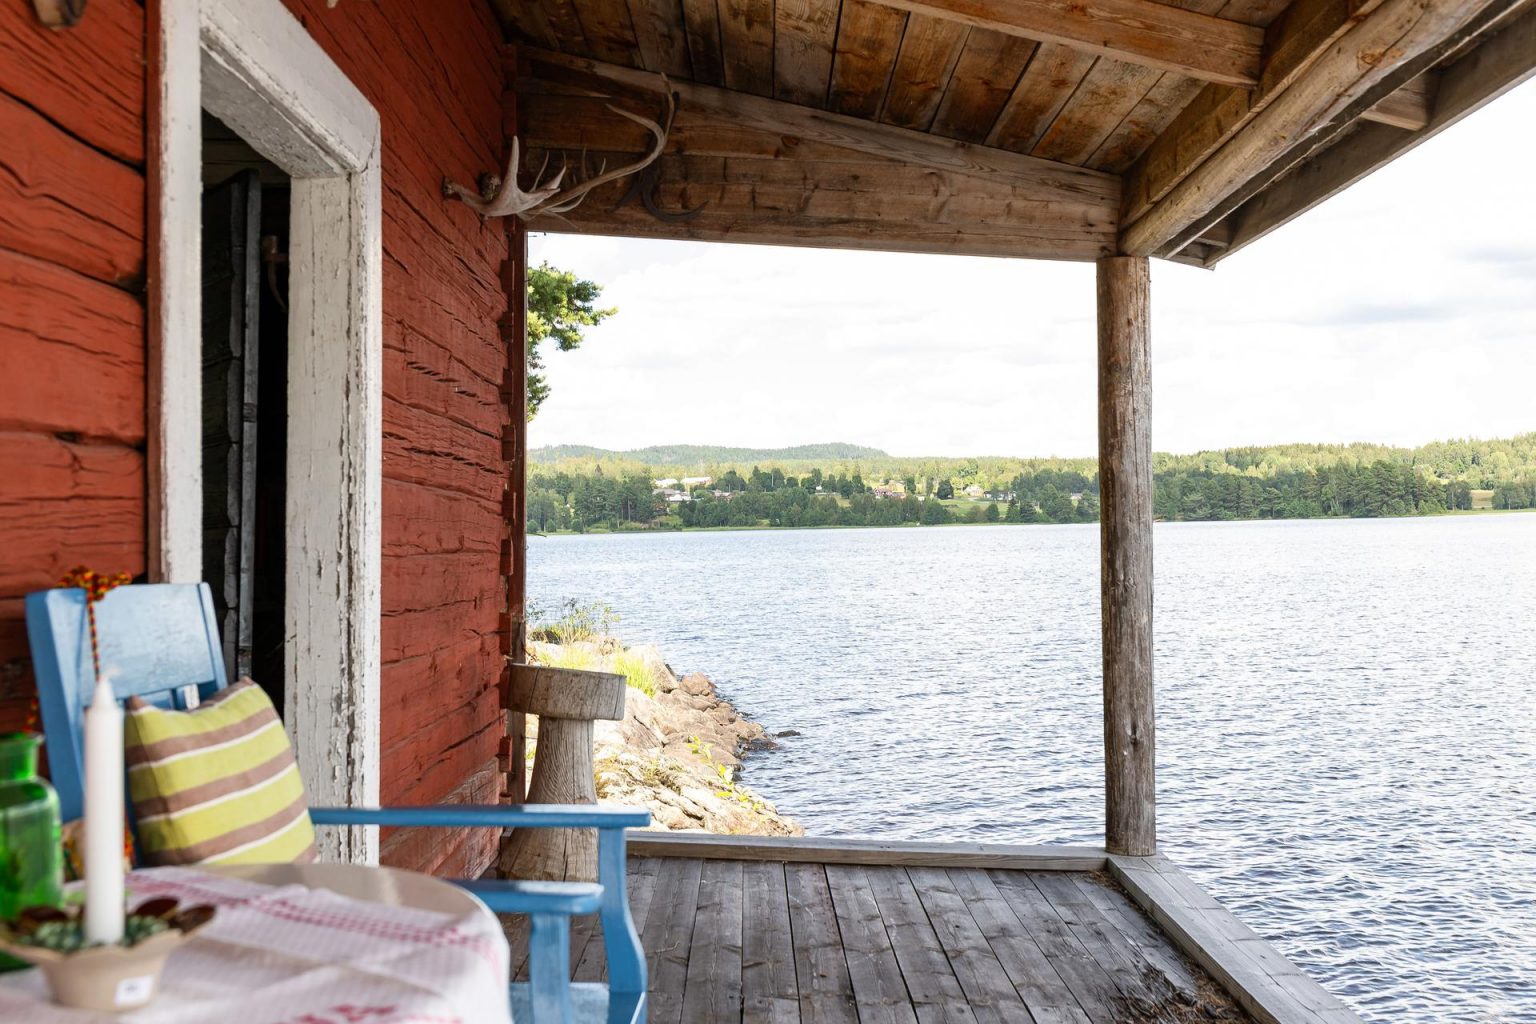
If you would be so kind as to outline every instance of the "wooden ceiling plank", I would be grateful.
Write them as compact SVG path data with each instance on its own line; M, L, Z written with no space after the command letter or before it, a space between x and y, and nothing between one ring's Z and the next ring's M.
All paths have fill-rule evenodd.
M692 71L691 80L711 85L719 85L723 82L722 27L715 0L681 0L687 44Z
M986 145L1025 154L1032 149L1052 123L1096 62L1096 57L1059 44L1042 43L1038 48L986 139Z
M1428 125L1410 132L1380 123L1362 124L1240 207L1228 220L1234 229L1227 249L1211 258L1210 265L1258 240L1458 122L1524 82L1536 78L1536 5L1469 51L1434 73L1433 107Z
M538 4L518 2L514 0L492 0L492 5L505 30L509 30L522 39L547 47L556 48L560 45L544 13Z
M824 108L830 84L839 10L839 0L778 0L774 6L774 74L776 98L811 107Z
M655 71L663 72L673 77L688 78L692 76L681 0L627 0L643 67Z
M1043 42L1053 42L1125 62L1175 72L1206 81L1249 87L1258 83L1264 32L1250 25L1149 0L879 0L910 13L939 18Z
M957 22L914 14L909 16L880 117L885 122L920 131L926 131L932 123L960 56L970 29Z
M845 148L915 165L985 177L996 176L1030 189L1043 198L1087 197L1096 201L1119 200L1119 177L990 147L966 144L916 131L694 83L673 83L681 99L680 110L716 116L765 131ZM618 66L524 46L517 53L531 77L609 94L628 93L654 97L657 84L653 75Z
M969 35L938 109L931 130L937 134L970 142L983 142L1004 107L1038 46L1032 40L974 28Z
M774 39L775 6L773 0L718 0L722 57L724 61L724 85L733 90L769 97L774 93L775 54Z
M634 67L638 54L638 44L627 4L618 0L569 0L583 29L587 47L585 51L598 59Z
M1283 156L1320 130L1393 73L1439 45L1489 5L1490 0L1387 0L1342 36L1257 115L1227 137L1218 150L1193 169L1142 217L1121 230L1121 247L1129 255L1151 255L1175 244L1250 180L1274 169Z
M1200 83L1172 73L1165 73L1141 101L1109 135L1085 163L1091 167L1113 173L1125 173L1147 148L1200 92Z
M895 63L908 15L871 0L844 0L835 49L828 108L850 116L875 120L882 106Z
M1417 131L1427 126L1431 121L1434 73L1430 72L1415 79L1386 97L1361 115L1363 120L1389 125L1410 131Z
M1035 156L1080 165L1085 164L1121 122L1139 105L1161 76L1161 72L1151 68L1100 58L1031 151Z
M541 16L541 20L547 25L557 41L557 47L561 52L582 53L588 52L585 33L573 5L565 0L529 0L529 6L535 7Z

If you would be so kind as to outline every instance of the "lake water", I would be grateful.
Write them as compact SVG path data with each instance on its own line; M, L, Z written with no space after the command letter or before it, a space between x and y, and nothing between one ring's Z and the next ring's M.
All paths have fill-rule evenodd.
M1393 520L1161 524L1155 529L1159 823L1163 849L1224 904L1373 1022L1536 1022L1536 514ZM548 609L565 597L607 601L622 617L615 631L629 643L655 642L676 669L707 672L742 711L772 731L797 730L778 750L750 757L744 780L818 836L1103 843L1096 526L981 526L949 528L745 532L530 538L530 599Z

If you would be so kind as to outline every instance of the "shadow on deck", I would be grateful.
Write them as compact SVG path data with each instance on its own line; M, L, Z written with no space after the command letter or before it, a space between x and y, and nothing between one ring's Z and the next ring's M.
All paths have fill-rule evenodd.
M1352 1024L1359 1019L1223 910L1166 860L1106 858L1102 852L1081 851L1074 857L988 853L956 845L949 856L884 844L776 845L715 839L637 836L631 864L631 903L649 960L652 1022L872 1024L1000 1022L1004 1024L1166 1024L1257 1020L1265 1024ZM603 947L594 918L574 922L572 961L578 982L603 979ZM507 918L516 972L525 973L526 931L522 922Z

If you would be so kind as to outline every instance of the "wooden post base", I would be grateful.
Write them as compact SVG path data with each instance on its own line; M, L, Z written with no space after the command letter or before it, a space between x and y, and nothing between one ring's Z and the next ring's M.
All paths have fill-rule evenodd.
M623 675L523 665L512 665L512 706L518 711L539 716L539 734L528 798L529 804L595 804L597 800L594 777L593 740L595 719L619 720L623 718L626 688ZM503 845L497 868L503 877L536 880L596 881L597 874L596 830L582 829L516 829Z

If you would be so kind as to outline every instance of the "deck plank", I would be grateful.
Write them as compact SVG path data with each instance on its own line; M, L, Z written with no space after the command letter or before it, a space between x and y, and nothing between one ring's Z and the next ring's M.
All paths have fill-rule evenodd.
M908 868L907 872L929 917L954 972L979 1021L1013 1022L1026 1019L1025 1005L984 934L943 868Z
M698 894L698 906L688 963L681 1019L688 1024L717 1024L740 1019L742 1013L743 923L743 869L740 861L708 861L702 865Z
M800 995L801 1019L806 1024L859 1024L850 977L825 871L821 865L789 864L785 869L796 971Z
M978 1019L970 1006L909 876L904 869L895 867L872 867L866 869L866 875L884 921L899 965L919 1018L924 1023L942 1021L948 1024L974 1024Z
M707 856L632 856L629 893L650 970L650 1020L658 1024L1120 1024L1129 1020L1316 1024L1359 1020L1274 949L1226 912L1205 907L1212 899L1173 867L1155 859L1114 861L1111 877L1082 870L1039 870L970 865L824 863L765 859L756 851L734 859L713 848ZM601 980L605 975L602 937L593 920L577 920L572 934L576 980ZM526 926L516 919L504 919L517 970L526 959ZM1201 949L1188 945L1198 931Z
M1198 987L1191 964L1174 949L1156 925L1120 890L1092 876L1074 875L1074 881L1087 897L1109 920L1113 921L1146 961L1161 972L1170 985L1185 999L1192 1001L1198 997Z
M1023 1001L1038 1023L1043 1017L1069 1020L1074 1013L1087 1019L1079 1002L988 875L983 871L954 869L949 872L952 883L985 936Z
M1027 931L1035 940L1060 977L1076 997L1080 1005L1092 1020L1116 1021L1121 993L1113 980L1077 939L1027 873L1007 871L992 871L990 876Z
M917 1018L888 933L866 873L862 867L847 865L827 865L826 871L852 986L860 1024L917 1024Z
M703 861L694 857L663 861L658 871L653 900L654 909L660 913L649 913L641 941L647 953L650 988L650 1021L654 1024L680 1024L695 922Z
M800 1011L784 863L751 860L743 865L742 1024L800 1024Z

